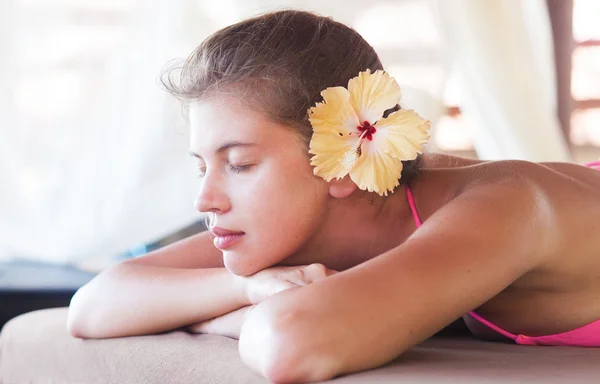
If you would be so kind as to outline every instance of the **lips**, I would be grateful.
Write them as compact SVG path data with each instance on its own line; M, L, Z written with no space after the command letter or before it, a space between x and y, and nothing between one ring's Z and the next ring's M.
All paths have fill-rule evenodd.
M214 236L213 242L216 248L223 250L230 248L240 241L244 237L245 233L241 231L235 231L222 228L218 227L212 227L211 231Z

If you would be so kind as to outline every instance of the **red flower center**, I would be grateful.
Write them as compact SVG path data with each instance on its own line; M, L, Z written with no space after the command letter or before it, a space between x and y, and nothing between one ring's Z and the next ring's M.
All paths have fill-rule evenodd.
M376 132L376 130L375 126L372 126L368 121L364 121L362 125L363 126L358 126L357 128L361 133L361 134L365 133L363 137L368 139L368 140L372 141L373 139L372 135Z

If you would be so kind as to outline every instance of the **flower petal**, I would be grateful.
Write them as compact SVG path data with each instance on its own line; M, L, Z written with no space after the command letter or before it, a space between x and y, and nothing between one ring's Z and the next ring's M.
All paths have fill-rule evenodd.
M357 133L357 127L359 124L359 120L352 107L348 90L342 87L329 87L320 93L323 98L323 102L319 102L313 107L309 109L309 120L313 128L314 132L321 132L332 131L343 134L345 136L352 132Z
M390 114L387 118L379 120L375 125L377 130L373 137L373 141L365 143L364 145L376 148L377 150L404 161L415 159L419 153L422 153L422 147L430 138L429 134L430 122L422 118L415 112L411 110L400 110Z
M361 124L365 121L373 124L383 117L383 113L388 109L395 107L399 103L401 96L400 88L396 81L387 73L381 70L377 70L372 75L368 68L366 71L360 72L358 76L350 80L348 84L348 89L350 96L350 101L359 119Z
M378 193L380 195L387 196L388 192L392 192L399 185L399 181L403 167L402 161L387 154L376 151L369 152L364 150L356 165L350 172L350 176L360 189Z
M315 167L313 171L315 175L320 176L328 182L334 178L342 178L348 174L350 166L341 162L347 152L352 151L358 143L359 138L355 135L347 137L341 136L336 132L331 131L327 132L314 132L310 144L310 148L309 153L314 155L311 159L311 165Z

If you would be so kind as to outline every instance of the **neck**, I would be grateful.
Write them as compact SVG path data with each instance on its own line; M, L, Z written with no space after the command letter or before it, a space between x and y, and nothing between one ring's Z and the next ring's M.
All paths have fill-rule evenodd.
M311 239L302 249L291 257L285 260L285 265L297 265L315 263L321 263L332 269L340 271L350 268L374 257L402 243L414 230L415 226L406 196L406 187L398 187L394 193L384 197L358 190L348 197L341 199L331 198L327 216L323 218L323 223Z

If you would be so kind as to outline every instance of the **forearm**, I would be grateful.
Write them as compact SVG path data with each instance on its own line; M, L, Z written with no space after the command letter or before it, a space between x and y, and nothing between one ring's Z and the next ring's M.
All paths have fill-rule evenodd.
M74 336L88 338L107 338L156 333L171 330L228 313L249 304L245 297L241 278L232 274L223 268L195 269L182 269L135 265L124 263L105 271L79 290L72 299L69 311L68 326L70 331Z
M214 334L224 336L235 339L239 339L242 327L248 314L254 306L246 306L221 316L190 325L184 328L187 331L193 333Z

